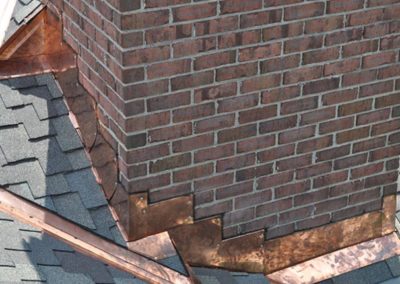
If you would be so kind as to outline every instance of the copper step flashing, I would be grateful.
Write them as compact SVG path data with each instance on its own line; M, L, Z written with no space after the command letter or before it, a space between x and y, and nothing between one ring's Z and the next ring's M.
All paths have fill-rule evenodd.
M12 77L39 74L46 72L57 72L76 67L76 56L68 45L62 40L62 26L59 20L49 10L45 8L25 25L9 40L0 48L0 79L3 79Z
M135 252L128 250L98 236L67 220L41 207L13 194L0 187L0 211L7 214L20 221L31 225L61 240L70 245L78 251L124 271L130 273L134 276L150 283L164 283L179 284L194 283L193 279L186 277Z

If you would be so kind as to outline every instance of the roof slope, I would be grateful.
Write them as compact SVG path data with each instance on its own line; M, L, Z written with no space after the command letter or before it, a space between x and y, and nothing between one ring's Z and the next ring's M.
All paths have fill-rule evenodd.
M91 258L85 256L75 251L69 246L31 227L18 222L0 213L0 283L19 283L22 281L29 281L51 283L77 283L81 284L88 283L126 283L139 284L144 282L128 274L113 268Z
M68 111L60 91L52 75L45 74L37 76L25 77L0 81L0 186L8 186L8 190L51 210L66 218L77 223L102 236L120 244L126 245L109 210L107 201L91 170L91 164L87 158L80 139L69 118Z

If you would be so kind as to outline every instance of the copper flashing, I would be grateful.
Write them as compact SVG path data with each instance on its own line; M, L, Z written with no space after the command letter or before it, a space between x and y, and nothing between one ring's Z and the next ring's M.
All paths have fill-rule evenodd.
M48 210L30 202L7 191L0 188L0 210L5 213L23 222L31 225L67 243L82 253L95 258L115 267L127 272L141 279L150 283L193 283L193 280L178 273L143 256L119 246L94 234L71 222L53 213Z
M180 225L191 224L193 223L193 196L191 195L179 197L148 205L148 193L129 194L129 203L128 208L129 212L128 237L130 241L138 240L139 239L162 232Z
M268 274L341 249L392 233L394 229L392 220L394 215L393 204L394 196L386 196L384 200L383 210L372 212L321 227L299 232L272 240L264 241L263 231L237 237L232 239L222 240L222 230L219 218L212 219L196 222L192 225L181 226L168 231L182 257L191 265L230 269L235 270L244 270L248 272L260 272Z
M3 46L0 50L0 79L19 76L38 74L46 72L56 72L69 69L76 66L76 57L74 53L62 39L61 24L56 17L46 9L44 9L30 21Z
M395 233L393 233L386 236L372 240L327 254L297 265L284 269L266 276L272 283L283 284L312 284L364 267L368 265L382 261L394 256L400 254L400 241Z

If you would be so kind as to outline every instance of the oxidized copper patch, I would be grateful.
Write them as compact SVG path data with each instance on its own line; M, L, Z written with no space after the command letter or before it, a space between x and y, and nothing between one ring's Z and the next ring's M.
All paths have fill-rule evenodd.
M148 193L129 194L129 216L128 237L130 241L136 240L165 231L169 229L180 225L191 224L193 223L193 195L179 197L148 205Z

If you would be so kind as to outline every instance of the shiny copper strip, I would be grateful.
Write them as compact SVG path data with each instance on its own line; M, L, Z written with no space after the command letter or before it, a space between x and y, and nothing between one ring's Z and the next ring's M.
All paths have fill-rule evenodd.
M263 231L237 237L233 239L222 240L222 229L220 219L218 218L195 222L193 225L184 225L168 231L178 250L186 261L192 265L221 268L268 274L320 256L347 247L394 232L393 219L394 214L393 205L393 196L386 196L384 200L383 210L372 212L321 227L300 232L264 242Z
M143 254L153 259L162 259L170 257L177 255L177 252L174 246L168 233L165 232L154 235L132 242L128 242L128 248L133 251L139 251Z
M385 260L396 255L400 254L400 242L396 234L392 234L356 245L343 249L334 252L311 260L267 275L267 277L272 283L287 284L310 284L319 282L366 266L375 263Z
M108 264L132 274L137 277L145 281L152 283L194 283L191 279L184 276L141 255L128 250L98 236L67 220L62 218L43 208L11 193L4 189L0 189L0 210L5 213L23 222L31 225L69 244L79 251L87 255L91 256Z
M382 233L383 235L388 234L395 231L396 229L395 225L396 213L396 195L392 195L388 196L385 196L383 200L383 209L384 217L383 215Z
M138 240L139 239L162 232L180 225L191 224L193 223L193 195L179 197L148 205L148 193L129 194L129 218L128 237L130 241Z

